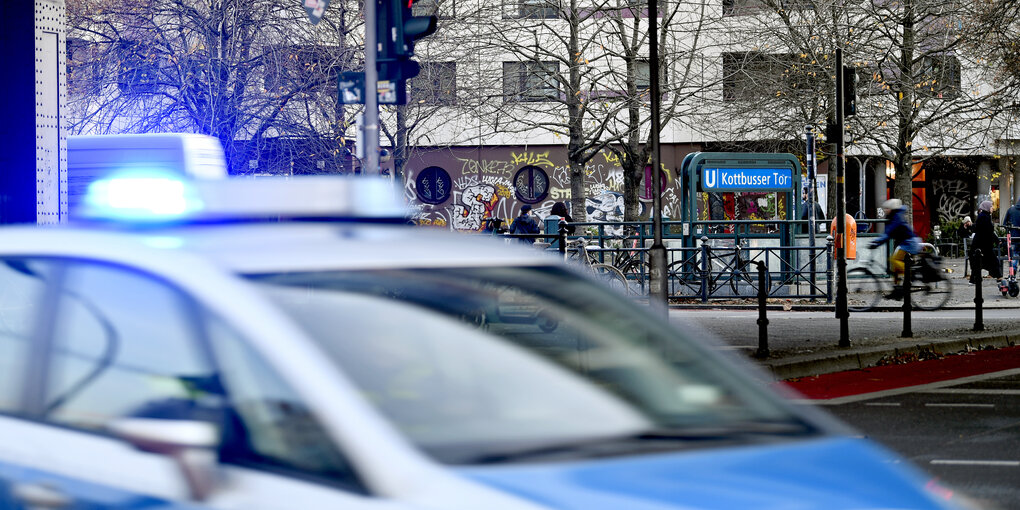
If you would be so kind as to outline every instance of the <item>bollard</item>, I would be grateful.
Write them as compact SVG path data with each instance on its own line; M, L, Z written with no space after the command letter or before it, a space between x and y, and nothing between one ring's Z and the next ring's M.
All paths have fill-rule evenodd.
M834 239L831 235L826 237L826 303L833 303L833 275Z
M911 319L911 310L912 312L911 300L912 258L909 253L904 256L903 292L903 329L900 336L906 338L912 338Z
M710 249L708 245L709 238L706 235L701 238L702 245L701 262L701 294L702 302L704 303L708 301L708 287L709 289L708 280L711 276L709 272L710 264Z
M975 248L972 252L970 257L971 275L971 281L975 287L975 296L974 300L975 306L975 322L973 327L973 331L984 331L983 318L983 304L982 289L981 266L980 260L981 255L979 249Z
M561 255L566 256L566 232L567 234L566 226L564 222L560 222L558 226L558 249Z
M758 303L759 317L757 321L759 328L759 339L758 348L754 356L757 358L765 358L769 357L770 353L768 345L768 323L766 301L768 295L766 269L764 261L757 261L758 281Z

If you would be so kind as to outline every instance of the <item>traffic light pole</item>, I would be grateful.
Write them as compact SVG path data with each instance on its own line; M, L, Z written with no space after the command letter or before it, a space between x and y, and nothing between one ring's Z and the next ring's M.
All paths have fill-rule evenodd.
M845 205L845 122L844 99L846 91L845 74L843 70L843 49L837 48L835 53L836 81L835 99L836 149L835 159L836 181L836 238L841 241L837 243L835 252L837 275L836 315L840 322L839 347L851 347L848 328L848 318L846 256L848 241L846 234Z
M378 40L376 32L372 27L376 27L376 19L378 15L378 0L369 0L364 3L365 23L366 28L365 33L365 108L363 129L361 134L365 151L366 160L362 161L362 175L380 175L380 171L378 146L379 138L378 81L377 56Z

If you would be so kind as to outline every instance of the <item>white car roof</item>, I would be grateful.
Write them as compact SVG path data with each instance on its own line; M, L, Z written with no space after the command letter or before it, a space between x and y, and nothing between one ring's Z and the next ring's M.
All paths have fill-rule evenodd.
M0 253L96 258L127 263L152 251L188 252L231 272L244 273L262 273L305 270L463 267L545 265L558 262L554 252L544 252L490 236L475 236L406 225L380 225L345 222L292 222L219 224L130 230L73 226L41 227L4 227L0 232L4 240Z

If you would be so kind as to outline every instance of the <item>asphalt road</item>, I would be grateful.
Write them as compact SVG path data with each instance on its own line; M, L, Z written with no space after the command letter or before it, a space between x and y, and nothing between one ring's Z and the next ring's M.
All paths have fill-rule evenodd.
M908 393L824 407L866 435L906 457L950 488L961 491L989 508L1020 510L1020 389L1020 369L1011 375L995 377L971 377L964 382L948 385L944 383L919 387Z
M832 311L768 311L768 343L773 355L795 355L836 348L839 340L839 322ZM752 352L757 348L759 339L758 314L756 310L710 309L672 309L669 314L670 320L681 327L691 324L710 333L729 348ZM877 345L890 340L899 340L904 327L902 312L866 312L851 314L848 321L851 342L857 346ZM971 310L941 310L932 312L912 311L911 329L914 338L971 334L975 321L975 312ZM990 308L983 311L985 332L1020 330L1020 313L1015 309Z

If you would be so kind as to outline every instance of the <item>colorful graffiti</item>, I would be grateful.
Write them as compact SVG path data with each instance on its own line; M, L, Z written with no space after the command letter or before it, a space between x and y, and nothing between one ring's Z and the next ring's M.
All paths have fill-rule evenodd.
M449 228L462 231L481 231L489 218L501 218L508 221L515 217L524 203L515 190L513 179L522 168L529 166L538 167L548 176L548 187L540 203L531 203L534 214L540 218L547 216L553 204L559 201L570 203L570 166L564 162L557 164L549 151L509 151L505 159L483 159L475 155L469 158L455 158L461 168L447 168L452 178L452 197L445 203L432 205L424 203L417 198L415 172L408 172L404 195L412 206L418 224ZM582 221L624 221L623 181L623 171L616 156L608 152L604 152L585 165L585 208L587 217ZM663 191L663 214L679 216L680 207L679 192L668 185ZM650 201L642 200L642 216L647 216ZM672 183L672 172L667 171L668 183Z

